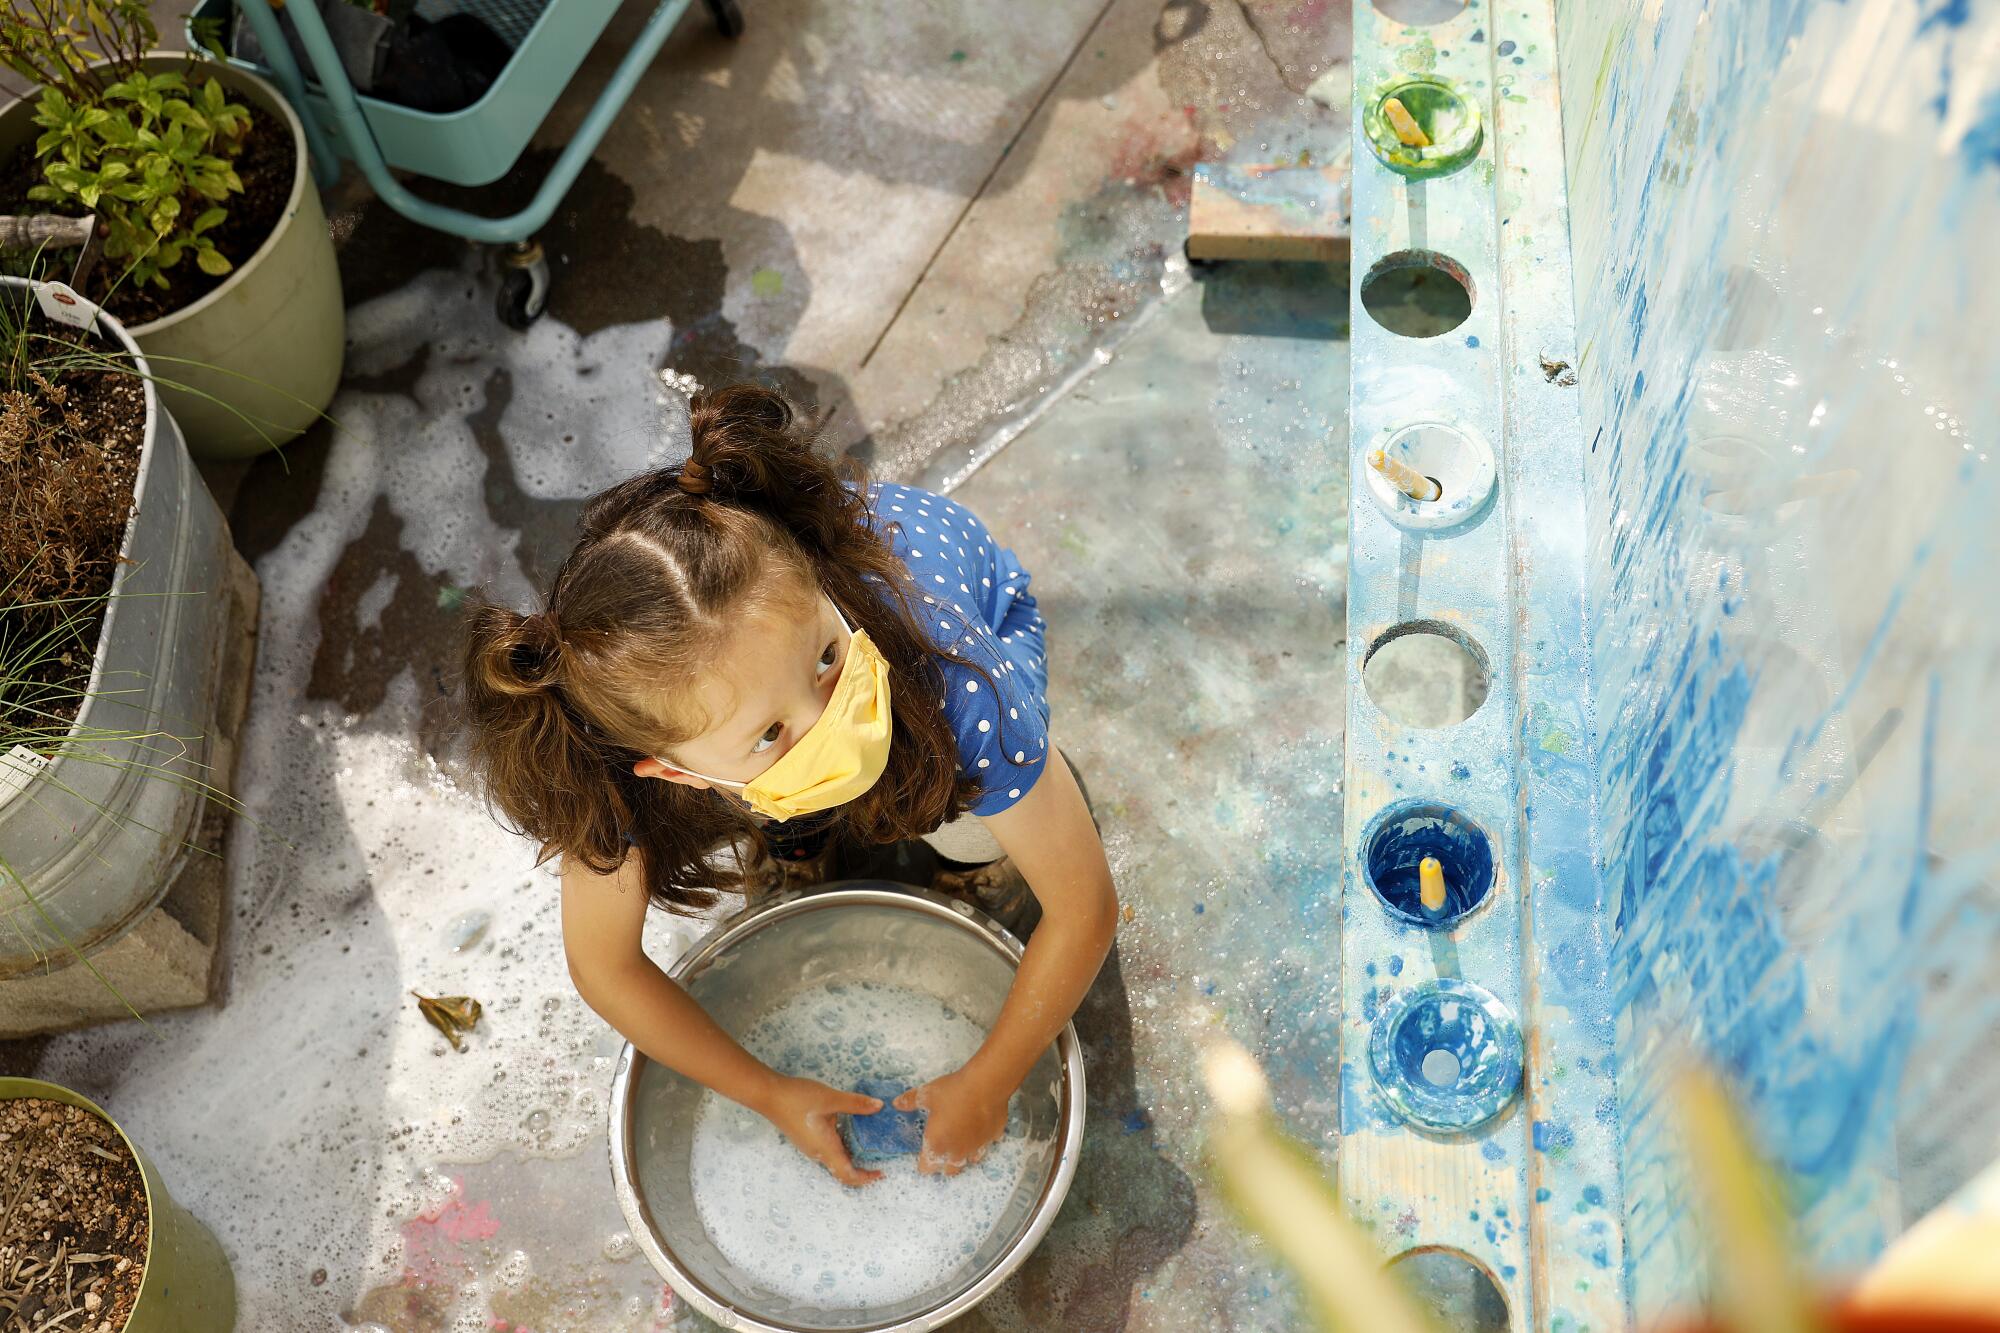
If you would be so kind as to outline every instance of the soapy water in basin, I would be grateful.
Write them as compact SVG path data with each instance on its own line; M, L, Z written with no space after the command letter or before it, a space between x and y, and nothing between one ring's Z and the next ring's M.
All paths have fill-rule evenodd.
M826 1308L859 1309L889 1305L921 1294L975 1253L1000 1221L1031 1156L1016 1094L1006 1135L979 1162L955 1177L919 1175L914 1155L883 1163L881 1180L851 1190L791 1146L766 1119L711 1092L703 1097L693 1134L691 1172L697 1216L722 1255L760 1286L790 1299ZM907 989L866 983L835 983L801 993L766 1015L741 1037L746 1048L777 1070L846 1089L871 1076L916 1086L956 1068L978 1049L986 1031L931 996Z

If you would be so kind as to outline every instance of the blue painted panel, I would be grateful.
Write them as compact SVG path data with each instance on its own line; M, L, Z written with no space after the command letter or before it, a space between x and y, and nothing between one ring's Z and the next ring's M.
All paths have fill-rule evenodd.
M1691 1046L1735 1082L1767 1151L1790 1171L1812 1253L1827 1270L1853 1267L1985 1163L2000 1135L2000 898L1993 887L2000 832L1992 801L2000 641L1993 576L2000 567L2000 492L1990 455L2000 438L2000 360L1989 325L2000 312L2000 5L1949 0L1753 1L1558 0L1579 351L1575 368L1586 433L1592 749L1611 926L1629 1273L1641 1322L1700 1289L1700 1244L1662 1093L1682 1051Z

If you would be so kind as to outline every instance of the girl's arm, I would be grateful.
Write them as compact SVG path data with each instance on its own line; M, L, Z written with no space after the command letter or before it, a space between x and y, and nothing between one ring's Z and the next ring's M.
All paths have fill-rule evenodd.
M1077 1009L1111 948L1119 916L1116 893L1099 835L1074 778L1051 740L1046 771L1024 799L985 822L1036 895L1043 911L1000 1014L981 1048L959 1070L896 1099L899 1109L925 1108L929 1115L920 1169L957 1173L1005 1131L1007 1101Z
M834 1117L839 1113L869 1114L881 1108L878 1100L808 1080L780 1075L747 1052L683 989L646 956L641 943L649 899L636 855L609 876L566 862L562 878L562 932L571 978L584 1001L647 1057L767 1117L806 1155L821 1163L846 1185L861 1185L878 1178L880 1173L855 1168L838 1134Z

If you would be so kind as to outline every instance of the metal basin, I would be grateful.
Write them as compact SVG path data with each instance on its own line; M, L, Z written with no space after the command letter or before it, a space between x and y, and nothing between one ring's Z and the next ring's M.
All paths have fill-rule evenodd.
M1084 1127L1084 1072L1075 1029L1067 1026L1022 1084L1031 1159L1021 1181L987 1241L927 1290L895 1305L866 1309L829 1308L795 1301L760 1288L721 1254L702 1226L692 1197L690 1156L694 1120L703 1089L626 1046L618 1062L611 1098L610 1145L616 1192L632 1232L658 1271L682 1299L725 1328L790 1333L916 1333L937 1327L976 1305L1030 1253L1052 1224L1075 1172ZM952 900L903 886L859 882L764 899L713 929L670 970L721 1026L739 1038L764 1015L804 990L842 981L881 981L929 994L978 1024L990 1028L1012 983L1022 947L990 918Z

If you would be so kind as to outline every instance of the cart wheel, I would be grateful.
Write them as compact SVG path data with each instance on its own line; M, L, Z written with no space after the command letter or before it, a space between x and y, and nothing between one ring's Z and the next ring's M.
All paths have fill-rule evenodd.
M704 0L721 35L728 39L734 39L740 36L744 30L744 20L737 0Z
M545 311L550 283L548 263L538 244L531 242L512 248L506 257L496 298L496 309L499 319L507 326L516 330L526 330Z

